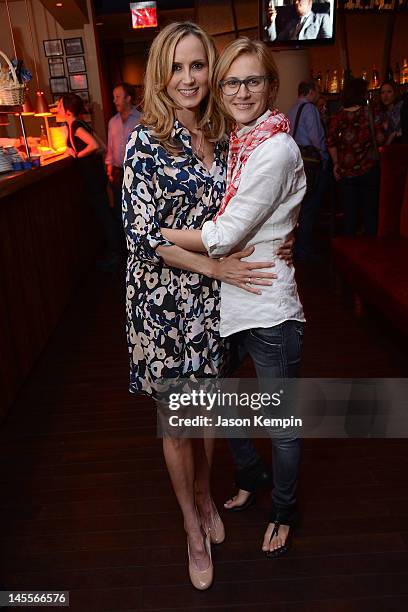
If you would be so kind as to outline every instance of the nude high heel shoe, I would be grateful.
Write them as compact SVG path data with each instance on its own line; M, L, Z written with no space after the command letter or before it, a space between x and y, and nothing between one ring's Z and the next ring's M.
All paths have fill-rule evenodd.
M210 540L212 544L220 544L224 542L225 538L225 530L223 522L217 510L216 509L216 513L213 517L211 523L209 527L209 532Z
M205 547L209 557L209 565L207 569L201 571L194 567L191 561L190 554L189 542L187 537L187 543L189 566L189 574L191 582L196 589L201 590L205 590L209 588L212 584L213 580L213 566L211 554L211 547L209 542L209 538L208 534L205 534L204 539Z

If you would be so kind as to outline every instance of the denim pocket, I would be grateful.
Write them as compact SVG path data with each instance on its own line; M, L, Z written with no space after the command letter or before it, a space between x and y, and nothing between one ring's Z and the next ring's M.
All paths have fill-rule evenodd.
M267 328L253 328L249 330L250 336L256 340L266 344L270 346L281 346L283 342L282 328L281 325L278 325L273 327Z
M249 331L249 335L248 350L256 367L258 378L267 380L273 378L283 378L287 376L287 370L285 353L284 348L284 336L281 324L270 328L254 328Z

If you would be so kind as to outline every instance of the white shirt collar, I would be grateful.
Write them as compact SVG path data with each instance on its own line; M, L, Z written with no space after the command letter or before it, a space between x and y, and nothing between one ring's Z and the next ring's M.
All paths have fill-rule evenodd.
M237 136L240 137L246 133L250 131L257 125L263 121L271 114L271 110L267 108L267 111L256 120L254 124L250 125L246 125L239 130L237 132Z

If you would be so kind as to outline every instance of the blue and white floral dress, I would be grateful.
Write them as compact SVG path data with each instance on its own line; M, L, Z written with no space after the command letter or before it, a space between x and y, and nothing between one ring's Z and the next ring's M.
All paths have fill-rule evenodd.
M200 229L203 223L213 217L219 208L224 193L227 149L227 142L216 143L214 164L209 172L194 153L189 132L176 120L172 134L174 141L180 143L180 154L171 155L144 125L138 125L129 138L125 154L123 193L123 220L127 239L128 255L126 283L127 287L127 332L130 361L130 392L142 392L155 397L165 379L217 376L224 365L224 348L219 336L219 283L199 274L166 266L155 250L159 245L172 245L161 234L161 227L180 229Z

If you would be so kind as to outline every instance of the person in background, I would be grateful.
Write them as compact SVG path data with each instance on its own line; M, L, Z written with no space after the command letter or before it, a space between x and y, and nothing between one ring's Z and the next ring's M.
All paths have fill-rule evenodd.
M66 121L68 127L67 152L77 160L79 169L87 194L102 227L106 244L105 257L98 262L99 268L108 269L117 265L119 245L113 219L109 205L109 201L107 193L107 177L104 166L103 155L100 144L94 135L91 126L80 118L84 111L83 100L75 93L67 93L62 96L57 105L57 114Z
M299 146L314 146L320 155L321 165L317 170L313 182L313 187L309 187L302 203L299 218L294 252L295 260L312 260L316 255L313 237L313 232L317 216L321 207L324 194L327 187L329 174L328 167L329 157L326 144L325 133L317 105L320 94L318 86L314 81L304 81L298 85L298 98L287 114L291 124L290 134Z
M370 236L375 235L377 230L380 177L380 167L378 151L378 147L384 145L386 139L383 122L380 110L376 108L371 109L367 104L367 81L361 78L356 78L346 81L342 96L343 108L330 118L327 144L330 155L332 159L334 176L339 183L344 219L343 233L347 236L355 236L359 227L359 214L362 212L364 233Z
M403 102L400 98L399 86L393 81L388 80L383 82L380 89L380 108L383 114L383 118L386 132L386 145L399 141L401 136L401 110Z
M332 37L332 28L329 13L316 13L312 11L312 0L294 0L293 4L296 12L296 16L288 22L282 31L277 34L276 27L276 20L277 12L272 1L269 5L268 14L270 24L267 29L269 37L271 41L304 40L312 40Z
M135 90L133 86L126 82L122 82L115 86L113 90L113 101L116 108L117 112L110 120L108 126L108 141L107 152L105 160L108 178L112 188L114 204L115 230L117 233L121 251L125 252L125 240L122 223L122 196L123 166L126 144L130 134L139 122L140 118L140 113L134 104L135 94Z

